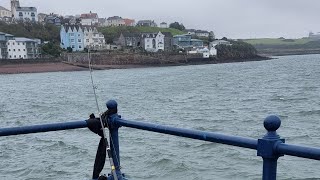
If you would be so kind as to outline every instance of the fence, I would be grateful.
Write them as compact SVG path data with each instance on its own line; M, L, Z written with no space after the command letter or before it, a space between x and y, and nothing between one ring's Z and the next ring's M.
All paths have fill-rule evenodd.
M280 127L281 123L280 119L276 116L269 116L264 121L264 126L267 131L266 135L262 138L257 140L255 139L221 134L217 133L172 127L149 123L126 120L123 119L116 113L109 116L107 123L110 133L111 150L113 159L118 159L114 163L116 172L119 180L124 179L120 170L120 163L119 144L118 131L121 126L160 133L183 137L205 141L212 142L257 150L257 155L263 157L263 167L262 180L275 180L277 175L277 161L279 157L287 155L316 160L320 160L320 148L316 148L285 144L285 140L280 138L276 131ZM0 129L0 136L6 136L24 134L44 132L64 130L71 129L84 128L88 126L86 121L78 121L73 122L50 124L8 128L4 128ZM117 112L117 102L111 99L107 104L108 109ZM111 174L108 179L113 179Z

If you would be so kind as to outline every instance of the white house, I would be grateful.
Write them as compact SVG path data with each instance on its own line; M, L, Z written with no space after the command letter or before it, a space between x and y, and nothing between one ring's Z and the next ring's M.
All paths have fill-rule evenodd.
M153 52L158 52L160 50L164 51L164 39L165 35L160 32L156 33L143 33L142 35L143 43L143 47L146 51Z
M16 20L31 21L35 22L39 20L38 19L37 8L33 7L21 7L19 1L20 0L11 0L11 11L13 16Z
M9 59L31 59L38 58L40 57L39 44L39 40L37 39L20 38L16 38L12 40L8 40L7 44L8 58Z
M161 24L160 22L160 28L168 28L168 26L166 22L162 22Z
M12 17L12 15L11 11L1 6L0 7L0 18L7 17Z
M92 13L90 10L90 13L86 14L81 14L80 18L81 20L81 24L84 25L89 25L89 26L93 25L97 25L99 22L99 18L97 13Z
M96 27L89 26L85 26L83 27L84 33L84 45L86 48L101 49L105 47L105 39L103 34L96 29Z
M122 18L118 16L114 16L112 17L107 18L107 26L124 26L125 24L124 18L123 20Z

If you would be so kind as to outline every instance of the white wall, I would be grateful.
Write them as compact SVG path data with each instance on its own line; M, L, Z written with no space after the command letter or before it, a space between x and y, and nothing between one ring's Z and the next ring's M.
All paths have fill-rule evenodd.
M27 53L26 42L16 42L16 40L10 40L7 42L8 48L7 47L8 51L8 59L19 59L24 58L22 59L27 59Z

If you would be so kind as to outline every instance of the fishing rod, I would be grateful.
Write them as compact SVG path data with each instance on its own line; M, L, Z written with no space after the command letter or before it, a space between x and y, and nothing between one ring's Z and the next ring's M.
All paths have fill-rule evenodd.
M109 144L106 134L104 124L102 119L102 115L100 112L99 104L98 103L96 91L97 87L94 84L93 76L92 74L93 70L91 62L90 49L89 47L88 50L88 57L89 63L90 77L92 86L95 99L96 105L99 115L100 124L102 129L104 142L106 146L106 149L111 168L111 172L113 176L114 180L118 180L118 179L114 163L112 156L112 153ZM100 144L99 145L100 147Z

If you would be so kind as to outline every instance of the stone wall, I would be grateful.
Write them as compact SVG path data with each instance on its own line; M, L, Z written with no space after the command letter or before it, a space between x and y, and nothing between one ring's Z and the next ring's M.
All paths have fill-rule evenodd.
M168 53L160 54L147 54L127 53L123 53L119 54L115 53L94 53L90 54L92 64L99 65L147 65L166 64L170 64L187 63L189 59L200 58L203 56L199 55L195 55L175 54L166 54ZM69 63L76 64L88 64L88 60L89 60L88 54L84 53L73 53L71 54L67 54L63 55L63 60Z

